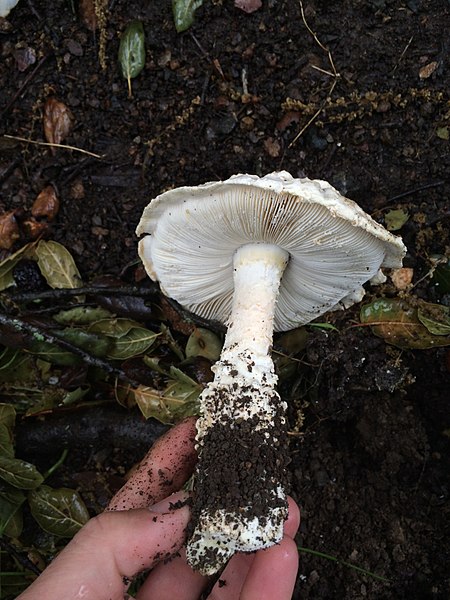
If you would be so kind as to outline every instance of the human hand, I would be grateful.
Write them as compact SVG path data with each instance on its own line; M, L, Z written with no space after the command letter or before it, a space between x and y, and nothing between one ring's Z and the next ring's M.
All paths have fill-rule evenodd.
M181 487L191 474L196 460L194 447L195 419L191 418L174 427L158 440L125 485L113 498L107 511L89 521L51 564L17 600L123 600L131 580L141 571L152 569L136 596L136 600L196 600L211 583L211 578L203 577L188 566L182 547L190 516L188 507L184 503L188 496L183 491L167 496ZM253 554L236 554L229 562L208 597L211 600L290 600L294 586L298 564L298 552L293 539L299 525L299 509L290 498L289 503L289 517L285 524L285 536L280 544Z

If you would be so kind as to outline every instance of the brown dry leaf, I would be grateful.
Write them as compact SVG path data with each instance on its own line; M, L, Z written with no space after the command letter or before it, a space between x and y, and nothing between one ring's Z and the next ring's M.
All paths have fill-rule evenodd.
M95 11L95 4L94 0L79 0L79 14L81 19L84 24L89 30L94 32L97 28L97 19Z
M39 193L32 206L31 213L36 219L45 218L50 221L52 221L58 213L59 209L59 201L55 189L52 185L48 185Z
M19 229L15 216L16 211L14 210L3 214L4 215L0 215L0 249L7 250L11 249L14 243L20 236Z
M72 126L73 116L69 108L63 103L53 97L47 99L44 108L44 115L43 122L46 141L52 144L60 144L68 135ZM52 147L51 150L55 154L56 148Z
M430 77L440 64L436 61L432 61L424 66L419 70L419 77L422 79L426 79Z
M262 0L235 0L234 4L236 8L238 8L247 13L252 13L261 8L262 4Z
M37 221L33 218L25 220L22 224L23 230L27 237L31 240L36 240L44 234L48 229L48 224L42 221Z

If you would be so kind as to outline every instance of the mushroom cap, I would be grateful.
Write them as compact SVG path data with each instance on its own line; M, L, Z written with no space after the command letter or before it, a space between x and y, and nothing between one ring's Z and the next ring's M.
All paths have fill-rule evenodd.
M148 234L139 241L139 253L149 277L160 282L162 291L195 314L226 323L231 313L233 290L233 255L238 248L249 243L275 244L288 252L290 259L282 278L275 312L274 327L276 331L285 331L309 322L334 307L349 296L356 298L362 285L377 274L381 266L400 268L406 249L401 239L393 235L369 216L354 202L344 197L326 181L295 178L285 171L268 174L261 178L255 175L239 174L221 182L211 182L195 187L182 187L165 192L154 199L145 209L136 231L137 235Z

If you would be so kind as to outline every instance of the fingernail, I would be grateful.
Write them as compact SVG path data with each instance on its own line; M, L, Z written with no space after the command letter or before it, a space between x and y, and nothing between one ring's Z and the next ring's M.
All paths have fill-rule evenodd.
M186 492L178 492L168 497L156 504L149 507L150 512L163 513L167 513L176 510L185 506L190 494Z

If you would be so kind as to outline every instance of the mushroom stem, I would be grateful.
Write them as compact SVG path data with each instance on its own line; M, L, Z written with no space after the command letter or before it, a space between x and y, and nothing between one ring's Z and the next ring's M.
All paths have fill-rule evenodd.
M201 413L197 425L197 446L199 458L196 474L193 514L194 531L187 545L187 558L192 567L206 576L217 572L236 551L250 552L278 543L282 538L284 521L287 516L287 502L284 488L285 468L288 461L285 441L286 405L275 390L277 379L270 353L272 341L274 313L281 278L290 254L273 244L246 244L237 250L234 257L234 290L232 310L224 346L220 359L213 368L215 377L201 395ZM228 490L223 489L224 480L229 485Z

